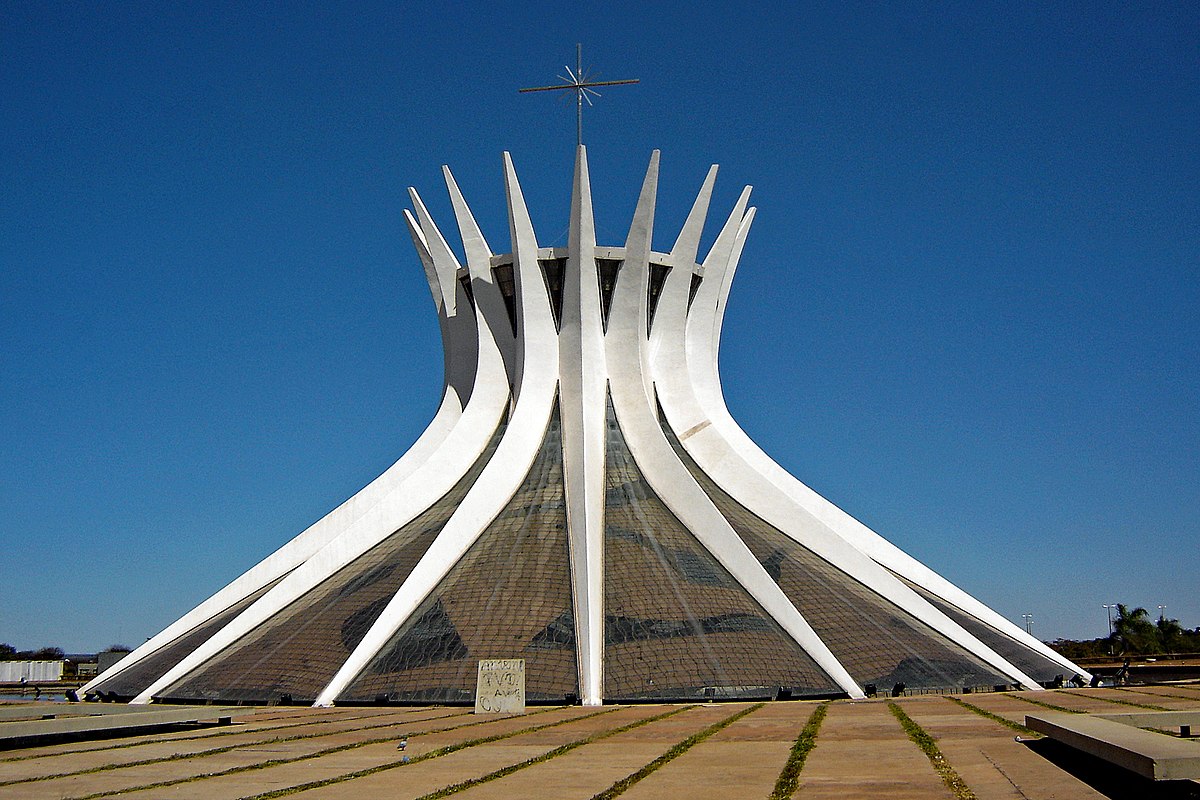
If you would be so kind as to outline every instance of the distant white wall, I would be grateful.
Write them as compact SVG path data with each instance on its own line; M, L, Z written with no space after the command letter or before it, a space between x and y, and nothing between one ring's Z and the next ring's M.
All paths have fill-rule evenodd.
M0 661L0 683L19 683L23 678L29 683L58 681L62 679L63 661Z

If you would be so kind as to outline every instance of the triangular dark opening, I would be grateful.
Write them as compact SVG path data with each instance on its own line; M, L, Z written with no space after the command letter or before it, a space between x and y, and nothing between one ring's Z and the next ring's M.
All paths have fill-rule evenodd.
M458 279L469 303L474 307L473 288L469 274L464 274Z
M702 282L702 277L693 273L691 276L691 282L689 290L688 307L690 309Z
M623 260L605 259L596 259L599 282L599 287L603 327L607 332L608 319L618 274L623 264Z
M511 263L498 266L492 268L495 284L500 290L510 322L513 334L517 336L517 316L513 265Z
M561 328L564 275L567 261L567 258L538 259L551 303L552 313L557 331Z
M648 307L647 334L652 326L660 294L666 279L672 268L666 265L651 262L650 269L651 269L648 290Z

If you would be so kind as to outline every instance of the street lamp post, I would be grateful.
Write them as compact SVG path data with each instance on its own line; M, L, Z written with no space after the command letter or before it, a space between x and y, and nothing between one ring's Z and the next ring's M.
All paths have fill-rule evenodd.
M1163 623L1165 616L1165 611L1166 605L1158 605L1158 610L1159 608L1160 614L1159 621Z
M1025 621L1025 629L1028 634L1032 634L1033 614L1022 614L1022 616Z
M1108 618L1108 634L1110 646L1110 656L1113 653L1112 646L1113 626L1112 621L1112 610L1116 604L1104 604L1101 606L1107 610Z

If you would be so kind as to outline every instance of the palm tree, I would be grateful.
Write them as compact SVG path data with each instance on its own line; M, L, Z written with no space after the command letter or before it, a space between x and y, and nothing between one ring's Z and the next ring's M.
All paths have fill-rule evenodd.
M1155 634L1161 650L1170 653L1175 652L1184 634L1184 630L1177 619L1166 619L1160 616L1155 625L1156 629Z
M1124 604L1117 603L1117 616L1113 619L1113 637L1115 642L1120 644L1122 654L1133 653L1156 652L1158 643L1154 624L1150 621L1147 609L1140 607L1131 609Z

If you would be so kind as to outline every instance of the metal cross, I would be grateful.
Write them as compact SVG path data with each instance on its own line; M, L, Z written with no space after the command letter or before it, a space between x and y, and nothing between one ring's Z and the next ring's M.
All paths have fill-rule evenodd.
M584 100L592 107L591 96L600 97L600 93L595 91L592 87L617 85L634 84L638 83L640 79L633 79L606 81L599 81L589 80L582 67L581 44L577 44L577 63L576 70L572 71L569 66L565 67L569 77L557 76L565 82L560 85L545 86L519 89L520 93L545 91L568 90L574 91L577 96L577 144L582 144L582 107Z

